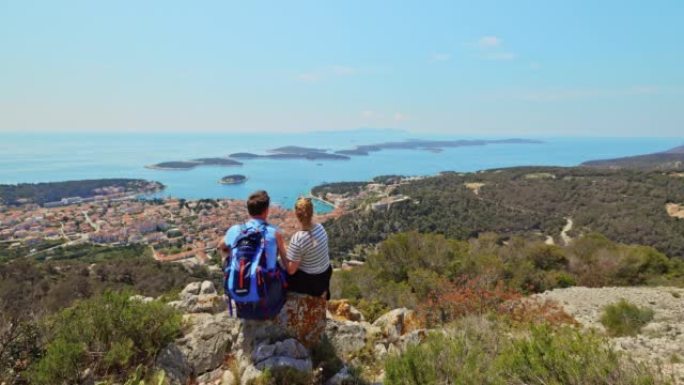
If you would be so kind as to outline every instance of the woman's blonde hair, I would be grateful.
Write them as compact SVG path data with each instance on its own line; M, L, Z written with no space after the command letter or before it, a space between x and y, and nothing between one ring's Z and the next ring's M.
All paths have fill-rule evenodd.
M305 228L310 227L312 223L313 213L313 208L312 199L304 197L300 197L296 202L294 207L296 216Z

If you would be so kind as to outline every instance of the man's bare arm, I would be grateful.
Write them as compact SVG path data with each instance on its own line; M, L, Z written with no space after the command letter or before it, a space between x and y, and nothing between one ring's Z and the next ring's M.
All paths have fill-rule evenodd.
M230 249L225 243L225 241L223 237L222 237L219 242L217 249L222 259L224 265L230 255Z

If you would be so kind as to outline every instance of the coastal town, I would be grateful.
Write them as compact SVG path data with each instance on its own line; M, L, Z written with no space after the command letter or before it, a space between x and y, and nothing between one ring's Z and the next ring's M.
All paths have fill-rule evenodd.
M162 199L140 199L133 197L124 198L119 197L110 200L102 199L86 202L66 203L58 207L47 207L31 204L14 207L0 206L0 244L7 250L25 248L29 255L50 259L50 250L83 244L92 244L113 247L137 244L149 245L156 260L163 261L180 261L199 264L207 263L211 259L221 237L231 225L247 220L245 201L226 199L205 199L193 201L172 198ZM296 231L297 223L294 213L273 204L268 221L279 227L287 238ZM324 221L336 213L320 215L318 221Z
M180 262L189 266L209 264L213 259L220 239L229 227L248 219L244 201L232 199L211 199L189 200L178 198L156 198L148 193L158 191L163 187L156 182L126 181L109 186L107 182L101 180L97 187L80 195L39 203L35 200L10 205L0 201L0 258L7 255L28 256L43 260L69 255L69 251L83 245L114 248L135 245L147 247L156 260L164 262ZM410 201L409 197L394 193L398 186L416 178L390 176L379 178L372 182L334 183L318 186L308 197L335 208L329 212L317 215L316 221L321 222L356 210L387 211L393 206ZM299 228L294 212L272 204L268 222L280 228L287 240Z

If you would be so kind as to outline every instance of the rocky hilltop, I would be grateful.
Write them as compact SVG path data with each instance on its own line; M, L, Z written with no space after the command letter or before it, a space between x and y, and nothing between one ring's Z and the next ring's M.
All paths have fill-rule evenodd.
M182 336L162 350L156 360L156 366L165 372L171 384L244 385L252 383L267 373L284 370L298 373L299 377L331 385L347 383L355 376L346 364L358 364L361 356L370 354L374 360L380 361L389 354L399 353L411 344L419 343L426 335L413 311L404 308L392 310L371 323L365 321L363 315L343 300L334 300L327 303L320 299L307 296L289 295L287 303L275 321L271 322L243 321L230 316L221 295L217 293L211 281L191 283L182 290L177 301L171 301L170 305L184 312L183 319L186 326ZM329 340L331 349L323 359L320 353L314 356L316 342L311 338ZM150 297L134 296L133 300L152 301ZM381 380L382 375L379 371L376 377Z
M230 316L222 299L210 281L190 283L181 293L178 300L168 304L184 312L185 329L182 336L162 350L156 361L156 366L164 371L172 384L227 385L256 383L268 373L288 371L306 379L306 383L336 384L360 383L351 367L362 367L366 378L373 377L375 383L382 383L384 373L381 365L374 365L393 355L400 354L412 345L420 344L431 331L423 328L415 312L404 308L390 310L372 323L366 322L362 314L345 300L334 300L327 303L312 297L293 295L279 316L274 322L243 321ZM639 361L658 368L678 381L684 381L684 363L680 360L684 355L684 289L665 287L616 287L596 288L574 287L549 291L529 298L540 303L551 301L558 304L577 321L580 328L595 329L602 335L605 331L599 320L603 307L625 298L638 305L652 308L656 314L654 318L637 336L609 338L616 351L625 351ZM320 337L330 342L332 352L322 359L307 337ZM149 301L153 299L136 296L134 300ZM326 313L325 321L317 316ZM440 334L444 330L432 330Z

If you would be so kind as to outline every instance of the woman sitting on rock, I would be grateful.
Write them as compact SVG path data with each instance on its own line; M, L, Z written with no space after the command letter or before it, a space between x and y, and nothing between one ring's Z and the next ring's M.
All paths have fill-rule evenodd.
M313 205L310 198L299 198L295 204L295 213L300 225L301 230L297 231L291 238L286 257L283 261L284 266L288 273L288 291L329 299L330 295L329 284L332 273L328 250L328 238L324 227L320 224L312 222L313 216Z

